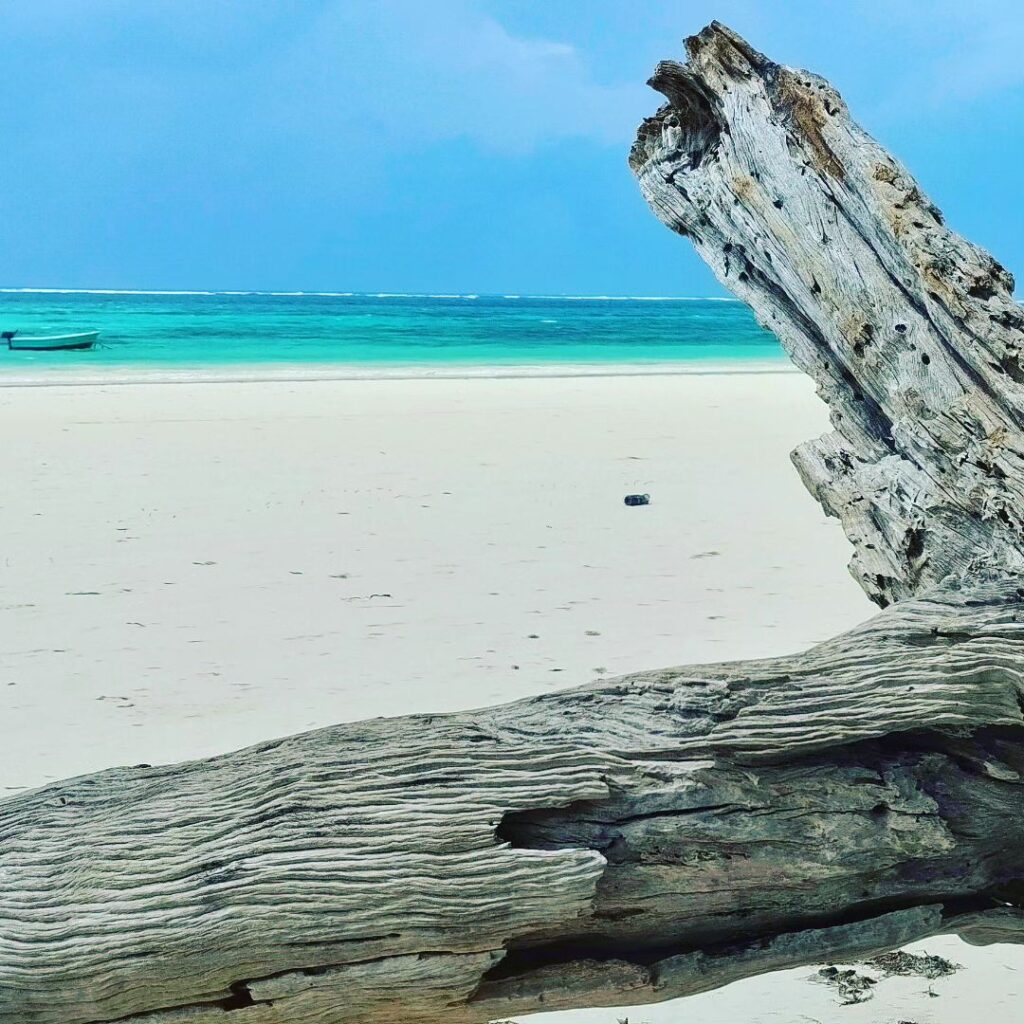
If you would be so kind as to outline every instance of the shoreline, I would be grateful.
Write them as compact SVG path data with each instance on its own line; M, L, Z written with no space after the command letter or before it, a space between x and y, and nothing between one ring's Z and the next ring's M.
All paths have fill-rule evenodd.
M135 367L115 366L87 370L50 368L33 372L0 371L0 388L101 386L151 384L192 384L299 383L325 381L372 381L503 379L555 379L668 376L709 376L755 374L789 374L798 372L788 359L781 356L774 359L700 360L653 363L466 364L441 367L419 364L398 364L392 367L382 364L309 364L268 364L243 370L222 364L200 369L176 370L169 368L150 370Z

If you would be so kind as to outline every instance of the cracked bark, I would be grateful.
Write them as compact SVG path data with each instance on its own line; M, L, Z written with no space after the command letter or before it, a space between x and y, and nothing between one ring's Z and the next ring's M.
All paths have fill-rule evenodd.
M166 767L117 769L52 785L0 803L0 1021L48 1024L214 1022L230 1011L255 1024L421 1021L470 1022L546 1009L653 1001L712 988L744 976L816 961L864 956L944 931L982 943L1023 939L1024 585L1021 581L1022 324L1007 272L950 231L907 173L850 120L840 97L819 78L775 65L719 24L687 41L689 64L662 63L651 81L669 100L640 130L630 163L654 212L695 246L816 380L835 430L794 455L809 489L843 524L854 546L853 573L884 611L851 632L794 657L656 671L469 714L380 720L320 730L210 760Z
M753 307L763 325L774 331L799 367L813 377L830 409L835 431L798 449L793 457L809 489L828 512L840 518L855 549L851 570L872 599L883 606L922 591L950 576L988 566L1019 574L1024 549L1021 373L1022 311L1012 297L1013 279L994 259L945 227L941 214L903 167L851 120L840 95L819 77L776 65L721 25L713 25L689 41L690 63L662 62L651 81L670 101L642 125L629 159L642 191L658 218L689 238L722 282Z

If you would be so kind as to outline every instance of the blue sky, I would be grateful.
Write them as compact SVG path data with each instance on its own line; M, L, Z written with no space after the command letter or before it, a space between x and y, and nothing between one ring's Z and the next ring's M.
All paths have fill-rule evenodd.
M1024 215L1019 197L1024 148L1024 6L995 0L878 0L343 0L4 0L0 7L0 137L2 143L0 285L29 286L681 295L720 294L720 289L692 251L648 214L625 164L635 125L659 103L644 83L657 59L680 56L682 38L718 17L776 59L822 73L836 84L859 119L910 166L954 226L1024 273Z

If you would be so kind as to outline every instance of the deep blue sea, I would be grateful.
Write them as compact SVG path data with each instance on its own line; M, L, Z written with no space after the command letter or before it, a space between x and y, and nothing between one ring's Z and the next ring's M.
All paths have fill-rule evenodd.
M743 303L719 299L665 299L292 293L174 293L31 291L0 291L0 330L16 330L29 335L101 330L98 348L85 352L30 353L0 349L0 373L18 377L61 370L96 371L207 372L214 369L254 373L272 368L348 368L359 372L392 371L405 367L427 372L472 367L526 367L725 363L780 360L784 357L774 337L759 327Z

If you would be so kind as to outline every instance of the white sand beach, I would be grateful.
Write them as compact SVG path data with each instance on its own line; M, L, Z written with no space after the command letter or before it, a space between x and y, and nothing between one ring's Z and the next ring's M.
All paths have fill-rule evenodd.
M114 765L165 762L211 755L271 737L361 717L472 708L642 668L783 653L808 646L871 615L873 608L844 570L850 551L840 529L806 494L787 458L791 447L828 427L810 382L794 373L626 377L144 384L0 389L2 573L0 577L0 678L5 742L0 746L2 794ZM808 1022L953 1024L975 1019L1012 1020L1024 990L1024 950L976 950L947 938L923 944L967 966L929 988L923 979L884 980L872 1001L847 1008L806 969L751 980L685 1001L632 1010L592 1010L557 1015L577 1022ZM628 492L649 492L649 507L624 507Z

